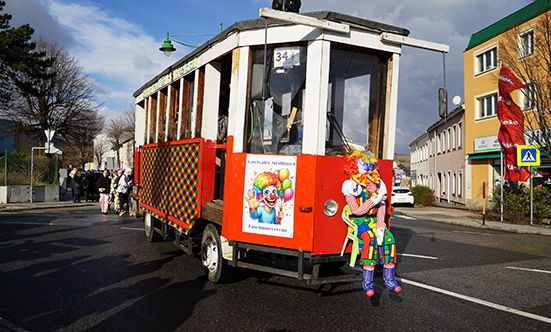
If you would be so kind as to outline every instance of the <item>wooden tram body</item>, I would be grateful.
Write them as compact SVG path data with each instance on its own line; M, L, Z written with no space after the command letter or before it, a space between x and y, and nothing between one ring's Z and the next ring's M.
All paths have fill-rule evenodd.
M233 267L249 268L304 279L313 284L354 279L356 274L342 273L323 275L323 265L338 266L349 259L351 244L341 253L348 230L340 215L346 203L340 189L345 179L342 156L352 145L361 150L367 145L379 160L380 173L388 189L392 184L399 60L402 46L397 40L407 40L408 30L333 12L315 12L279 19L277 11L261 9L276 18L262 18L236 23L162 72L135 93L136 113L136 133L135 178L140 190L139 206L143 209L147 236L150 241L169 238L190 255L198 243L209 280L217 282L225 279ZM280 191L283 219L273 224L252 217L252 210L247 200L260 173L277 174L284 190ZM281 255L283 264L274 263L273 254ZM394 42L384 42L382 35L393 37Z

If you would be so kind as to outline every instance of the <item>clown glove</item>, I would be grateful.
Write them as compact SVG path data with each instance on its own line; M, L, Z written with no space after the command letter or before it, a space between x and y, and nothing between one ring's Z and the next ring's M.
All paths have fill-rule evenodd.
M377 242L378 246L381 246L383 243L385 229L383 228L378 228L376 229L377 237Z
M378 191L379 194L381 195L385 195L387 194L387 190L385 184L384 186L384 182L383 185L381 185Z
M386 198L386 195L379 195L375 194L370 198L375 206L379 204L380 202Z

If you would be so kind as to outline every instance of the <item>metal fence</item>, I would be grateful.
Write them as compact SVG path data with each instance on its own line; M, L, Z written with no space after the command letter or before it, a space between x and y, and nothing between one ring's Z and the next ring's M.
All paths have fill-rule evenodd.
M31 158L31 154L25 153L9 153L5 152L0 154L0 185L8 186L27 185L31 185L31 166L33 167L33 185L54 185L59 184L59 168L61 161L57 154L50 157L43 155L35 155ZM31 164L31 159L33 159L33 163Z

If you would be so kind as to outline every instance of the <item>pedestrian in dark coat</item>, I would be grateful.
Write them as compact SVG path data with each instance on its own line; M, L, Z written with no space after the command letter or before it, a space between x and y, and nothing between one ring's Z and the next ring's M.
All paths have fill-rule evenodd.
M96 190L96 181L95 176L93 172L89 171L86 176L84 180L84 184L86 193L86 200L88 203L88 200L94 201L94 197Z
M83 189L84 185L82 175L82 170L83 169L79 168L73 178L72 186L73 190L73 202L76 203L80 203L80 198L83 194Z

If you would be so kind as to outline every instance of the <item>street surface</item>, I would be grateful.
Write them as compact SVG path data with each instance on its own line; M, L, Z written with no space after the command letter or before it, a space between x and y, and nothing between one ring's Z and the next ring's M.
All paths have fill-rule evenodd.
M551 237L484 230L418 220L395 213L392 218L392 230L396 238L398 251L397 277L403 289L400 294L392 294L385 288L380 271L375 277L375 296L370 299L364 295L360 282L310 286L303 281L252 271L242 271L232 283L216 285L208 282L199 259L179 251L170 242L150 243L145 239L142 219L99 214L99 207L24 211L15 213L0 213L0 317L29 331L330 331L551 331Z

